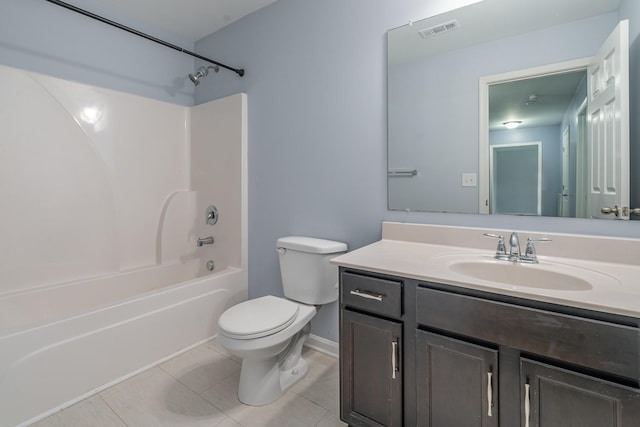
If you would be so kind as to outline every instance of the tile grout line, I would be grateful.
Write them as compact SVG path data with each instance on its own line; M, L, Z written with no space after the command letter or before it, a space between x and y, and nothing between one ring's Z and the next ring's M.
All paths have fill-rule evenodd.
M129 426L115 409L101 396L101 392L96 394L99 399L110 409L123 424L127 427L129 427Z

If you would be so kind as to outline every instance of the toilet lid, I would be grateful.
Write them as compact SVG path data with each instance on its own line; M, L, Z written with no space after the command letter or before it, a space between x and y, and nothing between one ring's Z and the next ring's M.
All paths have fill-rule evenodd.
M261 337L273 334L284 329L293 323L299 311L299 305L291 301L273 296L266 296L249 300L236 305L225 311L221 316L218 323L222 333L229 337L240 339L249 339Z

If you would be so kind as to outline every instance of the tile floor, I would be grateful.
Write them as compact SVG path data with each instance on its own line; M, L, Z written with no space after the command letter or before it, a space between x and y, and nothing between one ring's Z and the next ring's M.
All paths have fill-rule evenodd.
M310 369L306 377L294 386L282 397L272 404L260 407L247 406L238 401L237 393L240 365L239 360L231 356L214 341L210 341L93 396L32 425L32 427L123 427L196 426L247 427L258 426L325 427L346 425L339 420L339 379L337 359L305 347L303 354L309 363Z

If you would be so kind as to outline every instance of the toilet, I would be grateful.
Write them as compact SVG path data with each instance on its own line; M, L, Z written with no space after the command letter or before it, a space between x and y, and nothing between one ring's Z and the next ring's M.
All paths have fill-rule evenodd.
M305 376L308 370L307 362L301 357L302 347L310 332L310 322L319 307L337 300L338 268L328 263L330 259L347 251L347 244L329 240L298 236L290 236L277 239L277 245L284 297L266 296L245 301L226 310L220 317L218 343L232 354L242 359L238 395L239 400L245 404L257 406L268 404L278 399L290 387Z

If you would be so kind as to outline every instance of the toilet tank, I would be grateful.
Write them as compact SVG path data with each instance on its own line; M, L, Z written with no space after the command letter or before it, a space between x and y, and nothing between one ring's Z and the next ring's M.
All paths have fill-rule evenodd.
M347 244L329 240L298 236L289 236L277 239L277 244L284 294L286 298L307 304L319 305L329 303L337 300L338 290L338 267L329 263L329 260L347 251Z

